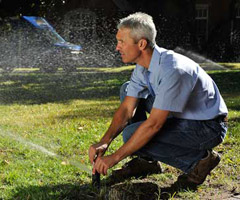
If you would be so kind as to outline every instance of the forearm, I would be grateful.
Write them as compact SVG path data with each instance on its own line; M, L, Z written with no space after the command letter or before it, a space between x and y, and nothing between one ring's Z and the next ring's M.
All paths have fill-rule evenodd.
M106 175L107 174L107 170L115 165L120 161L137 151L148 143L154 136L155 135L159 133L159 131L162 127L166 120L169 113L169 111L165 111L153 108L149 117L146 121L144 121L134 133L130 139L119 149L114 153L110 155L103 157L98 157L96 161L96 166L95 166L98 172ZM112 141L111 137L112 138L113 138L117 135L115 134L109 134L112 132L107 132L103 138L107 141ZM122 122L127 122L129 117L129 115L127 115ZM116 134L118 131L115 130L122 130L121 126L118 126L118 129L114 129ZM113 120L113 124L118 121ZM116 119L121 119L121 117L119 118Z
M155 127L151 127L147 126L147 123L143 123L134 134L129 141L122 146L117 152L111 155L106 156L102 157L98 157L94 166L98 172L105 175L107 174L107 170L129 155L136 151L142 147L157 133L158 129Z
M153 126L151 126L145 121L136 131L128 141L120 148L114 153L114 158L115 156L117 161L118 159L118 162L131 155L135 152L142 148L144 146L156 135L159 130L160 129Z
M119 108L114 115L113 119L110 126L105 134L100 141L100 142L110 144L114 138L116 138L122 131L127 124L129 120L131 115L129 114L128 113L127 109L123 108Z
M129 140L118 150L113 154L114 157L117 161L118 162L137 151L146 145L156 134L160 134L160 130L163 126L166 120L169 113L169 111L162 111L157 109L153 109L151 113L149 118L141 124Z
M99 142L90 146L89 151L89 158L91 163L93 163L95 159L96 155L101 157L102 156L104 155L109 146L112 141L121 131L126 123L125 121L127 121L128 117L126 117L124 113L125 113L124 109L118 109L115 114L113 118L112 122L109 128L102 138Z

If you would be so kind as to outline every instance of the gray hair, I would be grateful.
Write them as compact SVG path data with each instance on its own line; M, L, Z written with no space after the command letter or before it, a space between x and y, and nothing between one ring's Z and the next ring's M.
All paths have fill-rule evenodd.
M155 46L156 42L155 40L157 33L155 25L151 16L147 14L141 12L137 12L135 13L130 15L122 19L120 19L120 21L117 27L119 29L118 30L122 28L126 28L130 29L131 32L130 33L135 42L137 42L141 39L145 39L148 41L148 45L153 48Z

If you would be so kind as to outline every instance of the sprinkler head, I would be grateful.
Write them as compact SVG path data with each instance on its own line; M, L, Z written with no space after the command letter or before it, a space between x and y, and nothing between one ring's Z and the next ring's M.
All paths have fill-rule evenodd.
M97 172L95 168L95 172L94 174L92 170L92 186L97 189L100 189L100 173ZM94 162L95 162L97 158L97 154L94 159ZM93 166L94 164L93 162Z
M100 175L96 170L95 174L92 174L92 186L97 189L100 189Z

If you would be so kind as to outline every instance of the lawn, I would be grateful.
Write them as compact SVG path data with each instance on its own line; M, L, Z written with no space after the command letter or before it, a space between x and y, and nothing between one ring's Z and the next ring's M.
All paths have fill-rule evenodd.
M9 74L0 74L0 133L1 137L0 144L0 199L33 199L37 200L64 199L122 199L129 196L133 199L160 199L160 192L168 191L171 199L225 199L240 193L240 154L240 122L240 69L208 72L217 83L229 109L229 129L228 134L223 144L216 148L222 156L222 161L202 185L195 190L187 189L176 189L170 188L181 172L164 164L165 171L163 174L153 175L140 180L133 179L117 185L107 186L104 180L100 191L96 191L91 185L91 166L88 160L88 148L90 144L97 142L104 133L109 125L114 112L120 103L118 95L121 84L129 79L133 66L117 68L79 68L77 72L65 75L61 70L55 74L44 74L36 70L25 70L19 69ZM123 143L120 137L111 145L110 152L119 147ZM116 168L120 166L126 161L122 161Z

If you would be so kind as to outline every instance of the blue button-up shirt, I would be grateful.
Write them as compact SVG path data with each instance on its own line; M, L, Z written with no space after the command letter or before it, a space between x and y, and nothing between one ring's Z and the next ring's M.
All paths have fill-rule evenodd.
M154 49L149 68L147 69L137 64L132 74L126 95L138 98L146 98L151 94L155 96L153 107L158 109L170 111L172 116L183 119L204 120L212 119L219 115L227 115L228 111L225 103L215 83L209 75L196 63L190 59L184 56L163 48L160 48L156 45ZM147 81L148 76L151 87L150 89Z

